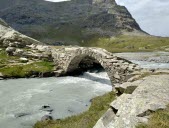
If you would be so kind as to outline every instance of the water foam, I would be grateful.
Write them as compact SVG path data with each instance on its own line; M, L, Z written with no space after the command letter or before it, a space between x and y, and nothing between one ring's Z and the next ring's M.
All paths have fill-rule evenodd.
M90 104L90 100L96 96L103 95L103 94L112 90L111 84L106 72L94 73L90 73L88 72L83 75L79 77L73 77L71 76L55 78L31 79L18 79L14 80L0 81L0 87L1 93L4 96L0 98L0 102L4 104L0 104L0 126L8 128L32 128L32 125L38 120L44 115L49 113L44 111L40 110L43 105L50 105L53 110L52 116L55 118L62 118L83 112L83 111L87 110ZM15 115L19 113L28 113L30 114L19 118L15 118Z

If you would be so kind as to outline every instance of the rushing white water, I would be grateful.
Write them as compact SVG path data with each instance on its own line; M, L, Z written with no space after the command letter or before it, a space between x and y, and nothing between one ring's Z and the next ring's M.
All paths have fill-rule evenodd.
M50 113L40 110L43 105L48 105L54 110L51 115L56 119L65 117L80 113L88 109L90 105L90 99L97 96L101 95L112 90L111 84L109 78L105 72L101 72L99 73L86 73L82 76L78 77L72 77L70 76L66 77L54 78L30 79L26 79L4 80L0 81L0 128L32 128L32 127L36 121L41 119L41 117ZM18 115L22 115L21 117L17 117Z

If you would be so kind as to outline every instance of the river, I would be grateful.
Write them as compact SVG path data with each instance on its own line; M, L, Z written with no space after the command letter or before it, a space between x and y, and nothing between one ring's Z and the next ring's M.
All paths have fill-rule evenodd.
M75 77L70 76L55 78L56 77L49 78L45 78L37 79L39 78L27 79L0 80L0 128L32 128L35 122L41 119L45 115L51 115L54 119L58 119L66 117L73 115L78 114L87 110L90 106L90 100L95 97L106 93L112 91L111 83L108 77L106 72L92 73L87 72L82 75L83 76ZM140 65L141 67L146 68L169 68L169 53L161 52L155 52L153 53L121 53L115 54L121 57L125 58ZM50 109L54 111L48 112L41 108L44 106L50 106Z
M87 110L90 105L90 100L95 97L103 94L112 90L111 83L108 77L106 72L94 73L88 73L88 72L83 75L78 77L71 77L71 76L55 78L54 77L50 78L36 79L38 78L30 79L24 79L4 80L0 81L0 128L32 128L32 127L36 121L41 119L44 115L48 115L50 112L45 111L41 109L43 105L50 106L53 110L51 115L56 119L62 118L80 113Z
M115 55L126 59L132 61L132 62L138 64L140 67L144 68L153 69L169 69L169 52L158 51L156 52L145 52L129 53L131 52L125 53L116 53Z

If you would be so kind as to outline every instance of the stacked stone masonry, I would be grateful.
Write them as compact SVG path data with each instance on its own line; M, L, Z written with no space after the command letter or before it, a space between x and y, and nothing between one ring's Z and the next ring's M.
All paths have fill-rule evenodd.
M51 52L58 71L62 73L60 74L65 74L69 72L73 72L74 70L78 68L79 64L82 60L82 59L86 57L90 57L94 59L92 60L97 60L105 70L107 73L112 83L117 83L126 81L130 78L132 77L132 72L139 70L140 70L139 66L127 60L120 58L105 50L100 48L94 48L76 47L65 47L67 48L56 49L52 49L52 52Z

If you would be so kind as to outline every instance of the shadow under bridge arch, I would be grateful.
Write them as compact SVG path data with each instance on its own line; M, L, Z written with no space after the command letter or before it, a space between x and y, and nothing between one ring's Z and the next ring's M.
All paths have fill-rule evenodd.
M68 75L74 75L78 74L78 75L82 73L83 72L87 71L91 69L94 70L92 69L99 71L104 70L107 74L111 82L112 82L111 75L111 68L107 65L106 60L104 63L102 55L99 55L92 52L93 53L87 54L77 54L74 56L70 58L70 59L67 63L66 70ZM93 77L91 77L92 80L96 79ZM103 82L105 80L106 82L106 79L103 78ZM106 83L108 83L107 81Z

